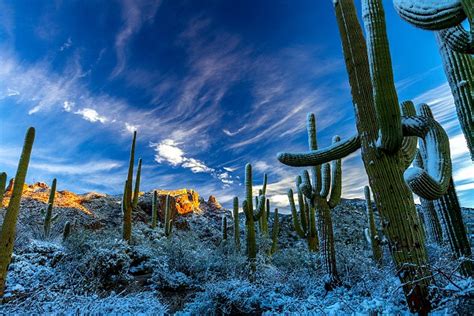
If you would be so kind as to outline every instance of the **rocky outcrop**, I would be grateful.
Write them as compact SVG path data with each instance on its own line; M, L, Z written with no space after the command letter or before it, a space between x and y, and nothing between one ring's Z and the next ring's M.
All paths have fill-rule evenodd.
M211 195L210 194L207 204L211 209L219 210L223 208L217 200L215 196Z

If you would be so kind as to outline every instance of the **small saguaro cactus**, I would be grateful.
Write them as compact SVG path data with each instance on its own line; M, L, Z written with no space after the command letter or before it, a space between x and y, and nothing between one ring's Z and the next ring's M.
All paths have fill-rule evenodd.
M274 212L273 226L272 229L272 243L270 251L270 255L272 255L277 251L278 247L278 237L280 229L278 211L277 207Z
M12 256L16 231L16 225L20 208L20 203L31 154L35 136L35 129L31 126L27 131L20 159L14 182L12 194L4 218L0 235L0 297L3 297L8 268Z
M171 236L172 230L172 221L173 223L171 204L170 206L171 200L169 193L166 197L165 206L164 222L165 230L165 234L167 237Z
M434 200L433 203L437 213L441 215L442 221L453 256L457 258L467 258L461 265L461 273L467 276L472 276L474 271L474 266L471 258L472 254L466 227L463 221L461 208L459 202L455 189L452 176L449 181L449 187L445 194L438 199ZM422 167L429 166L430 162L429 148L425 144L421 143L419 145L419 151L421 158L421 163L419 163ZM424 104L420 104L417 109L418 115L430 118L434 117L428 105Z
M158 221L158 195L156 190L153 191L152 204L152 219L151 228L156 228Z
M259 220L263 213L265 209L265 196L261 195L258 200L256 207L257 212L254 212L253 204L252 187L252 168L250 164L247 164L245 171L245 182L246 198L243 203L242 207L246 218L246 236L247 254L248 258L251 262L253 271L255 269L255 265L254 265L257 253L256 237L255 226L255 222Z
M132 205L133 209L136 209L138 205L139 195L140 186L141 170L142 164L142 160L143 159L139 158L135 182L135 186L134 190L133 201Z
M372 249L373 259L377 264L381 264L382 260L382 254L381 239L376 228L374 212L370 194L370 188L367 186L365 186L364 190L366 202L366 208L368 220L369 232L370 242Z
M222 218L222 238L224 242L227 241L227 218L224 213L224 216Z
M1 172L0 175L0 208L2 207L2 203L6 187L7 174L5 172Z
M277 158L284 164L299 167L316 166L345 157L359 149L379 213L384 225L383 229L387 236L393 260L411 312L428 313L432 308L429 296L429 288L432 281L424 239L424 234L416 210L411 190L418 195L427 198L439 198L447 191L451 174L451 164L448 137L439 124L432 119L416 116L401 116L393 75L389 46L385 25L385 16L381 0L362 0L362 7L366 38L359 22L353 0L333 0L352 96L357 129L356 135L325 148L304 153L280 153ZM429 148L432 161L427 169L413 168L405 169L401 154L403 137L415 136L423 139Z
M53 179L53 180L50 192L47 209L46 212L44 219L44 238L49 238L52 220L52 210L53 208L55 195L56 191L57 179Z
M67 221L64 226L63 231L63 236L62 238L63 242L67 240L66 239L69 237L71 230L71 225L69 221Z
M240 251L241 246L240 241L240 228L239 209L239 204L238 197L234 197L233 202L233 214L234 234L234 239L235 247L237 251Z
M264 236L268 236L268 215L270 204L270 202L268 198L266 201L266 206L265 204L266 209L262 214L258 221L259 223L260 233ZM265 172L264 176L262 189L260 190L259 191L259 196L266 195L267 179L267 175ZM256 201L257 204L258 202L258 197L255 197Z

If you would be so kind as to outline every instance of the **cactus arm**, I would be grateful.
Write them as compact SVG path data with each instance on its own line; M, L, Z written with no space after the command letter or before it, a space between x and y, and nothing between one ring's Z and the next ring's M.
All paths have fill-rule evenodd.
M323 149L320 149L313 151L297 153L280 153L276 156L280 162L286 165L296 167L303 167L319 165L335 160L343 158L360 149L361 145L359 136L354 136L336 143Z
M261 195L258 199L258 206L256 212L257 210L257 213L253 215L254 221L258 221L261 217L262 215L265 211L265 203L266 199L264 195Z
M321 189L319 193L320 197L326 198L328 195L330 190L331 182L331 168L329 163L326 163L322 165L321 179L322 179Z
M267 177L268 179L266 172L264 175L262 190L262 194L260 195L264 195L266 194L267 182Z
M298 204L300 215L301 227L303 231L303 232L307 232L307 228L306 211L303 194L300 188L301 183L302 185L302 180L301 176L298 175L296 179L296 186L297 190Z
M0 173L0 208L2 207L2 203L5 191L6 185L7 174L5 172L1 172L3 173Z
M331 192L329 197L328 204L331 209L335 207L339 204L341 198L342 190L342 163L340 159L331 162L332 166L331 175ZM336 143L340 141L339 135L338 137L337 135L333 137L333 143Z
M244 200L242 203L242 208L246 218L246 221L248 221L252 218L250 217L254 218L251 216L251 212L249 212L249 210L247 200Z
M472 32L467 32L464 28L462 24L456 26L439 31L438 33L443 40L450 49L459 53L466 54L474 54L474 38Z
M132 144L130 152L129 165L127 177L127 186L126 190L130 190L130 200L132 197L132 193L133 177L134 161L135 153L135 149L137 132L135 131L134 131L132 140Z
M308 199L312 200L314 194L309 174L307 170L304 170L302 174L302 182L299 186L299 190L301 190L302 194Z
M401 151L401 158L403 162L404 169L407 169L411 164L416 155L418 138L413 136L409 137L404 137L402 142ZM416 110L412 101L403 101L400 106L403 116L416 116Z
M140 188L141 168L142 168L142 159L140 158L139 157L137 171L136 175L134 192L133 199L132 207L135 209L138 205L138 201Z
M315 116L312 112L307 115L307 129L309 149L310 151L314 151L318 149L317 141L316 126L316 121ZM322 184L321 179L321 165L313 165L311 168L312 180L314 187L314 191L318 193L321 189Z
M234 233L234 241L237 251L240 251L241 244L240 243L240 229L239 210L239 204L238 197L234 197L233 204L233 213Z
M274 216L272 232L272 244L270 252L271 256L272 255L277 251L278 243L278 236L280 229L278 211L277 207L274 212Z
M416 116L402 117L404 132L406 136L417 136L421 138L424 145L427 150L427 161L424 169L413 167L407 169L404 174L405 181L412 191L419 196L428 200L433 200L442 196L447 190L451 176L452 168L450 156L449 141L447 134L441 126L433 119L429 117Z
M463 10L461 0L395 0L393 2L396 10L403 19L417 27L429 30L440 30L460 24L464 20L466 16Z
M300 224L298 217L294 200L293 191L292 189L289 189L288 194L288 196L290 207L292 218L294 228L298 235L302 238L306 238L306 236Z
M403 138L402 128L400 119L401 115L398 103L398 97L395 88L388 40L386 32L385 21L385 14L380 0L364 0L362 3L362 12L365 28L371 78L373 83L374 101L379 129L379 138L377 142L377 147L389 153L395 153L400 149Z
M13 187L12 195L3 220L0 236L0 297L3 297L8 267L11 261L11 257L13 252L14 243L16 232L16 225L20 208L20 203L30 158L35 136L35 129L31 126L27 131Z

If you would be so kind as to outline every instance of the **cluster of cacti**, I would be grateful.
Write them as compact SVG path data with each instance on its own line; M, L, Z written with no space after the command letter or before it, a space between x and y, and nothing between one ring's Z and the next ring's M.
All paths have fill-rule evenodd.
M27 131L14 183L12 194L3 221L0 237L0 297L2 297L4 293L5 283L7 275L8 267L10 263L13 251L16 232L16 225L20 208L20 203L30 158L35 136L35 129L31 126Z
M365 186L364 191L366 202L366 207L368 222L368 227L370 242L371 247L374 261L378 264L381 264L382 258L383 253L381 243L381 237L378 232L376 226L374 213L373 206L371 199L371 194L369 186Z
M47 209L45 214L44 221L44 238L49 238L51 226L51 224L53 221L52 210L53 208L57 182L56 178L53 180L50 192Z
M324 149L294 154L282 153L277 156L282 163L292 166L316 166L345 157L360 148L365 168L379 213L382 219L384 233L388 238L390 249L410 310L414 312L427 312L432 309L429 297L429 287L432 280L422 230L410 189L418 195L429 199L438 198L446 192L451 174L451 165L448 136L437 122L430 118L415 116L401 116L393 75L388 41L385 26L385 17L381 0L362 0L366 39L359 23L353 0L335 0L334 5L352 94L358 134L346 140L338 142ZM406 165L401 156L403 137L414 136L422 138L426 146L431 148L429 153L431 162L425 169L409 168L404 171Z
M438 199L432 200L433 210L428 209L432 217L427 218L434 222L436 213L440 215L449 244L453 255L457 258L465 258L461 266L461 271L465 276L473 276L474 266L470 258L472 254L466 228L463 221L461 209L451 176L449 186L446 192ZM430 159L429 150L425 144L420 141L419 148L419 156L416 163L422 168L430 164ZM417 114L424 117L433 118L433 115L428 105L424 104L420 104L417 110ZM437 223L429 223L430 228L437 229ZM429 204L430 201L426 201L421 197L422 203Z
M474 161L474 64L472 55L474 52L474 31L473 27L474 5L473 0L425 0L421 1L407 0L394 0L395 7L400 16L405 20L419 28L435 31L438 44L445 71L454 99L459 120L472 158ZM470 26L470 31L465 30L461 23L467 16Z
M339 279L336 266L336 261L331 210L340 202L342 186L341 181L341 159L332 160L332 166L328 163L311 165L311 178L307 170L304 170L302 177L297 177L297 185L300 210L301 226L299 224L293 197L293 193L291 189L288 194L294 225L296 230L302 237L306 237L308 240L309 249L314 252L317 248L317 240L319 236L319 248L328 279L326 282L326 288L330 289L339 283ZM316 120L314 114L310 113L307 117L307 127L309 148L312 152L317 150ZM333 139L333 144L336 144L341 140L337 135ZM319 235L316 232L316 216ZM305 199L303 202L303 195Z
M135 189L132 195L133 183L133 173L135 157L135 148L137 131L133 133L132 145L131 145L129 165L127 177L124 187L124 191L122 199L123 225L123 239L129 242L131 241L132 225L132 213L133 209L137 207L138 203L139 191L140 180L141 166L141 159L138 160L138 166L136 178Z

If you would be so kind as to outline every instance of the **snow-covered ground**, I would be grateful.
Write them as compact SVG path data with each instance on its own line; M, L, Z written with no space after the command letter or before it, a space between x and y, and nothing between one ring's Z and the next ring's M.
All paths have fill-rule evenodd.
M372 261L370 248L364 236L366 218L363 200L345 200L333 211L338 269L343 285L330 292L325 291L319 254L308 252L306 243L293 232L290 216L282 215L278 252L271 257L267 255L270 245L268 238L258 237L259 250L255 282L250 282L248 276L250 269L245 256L244 218L240 218L242 251L237 252L233 244L231 215L229 211L212 209L203 204L204 213L180 217L170 238L165 237L161 226L153 230L143 221L149 220L148 201L141 201L142 210L136 212L133 230L133 241L130 245L121 241L121 211L118 197L99 197L84 204L92 211L93 217L71 208L55 208L54 212L60 215L54 224L52 237L47 240L42 239L41 210L46 205L31 199L23 200L14 257L9 269L6 294L0 312L26 314L121 313L160 315L165 313L202 314L220 314L225 313L244 314L311 313L324 314L408 313L401 287L386 248L382 267L378 268ZM433 290L438 314L465 313L473 312L474 281L459 276L455 270L458 264L450 259L448 249L429 244L428 248L436 284ZM62 242L62 228L66 219L74 224L72 232L67 241ZM222 241L221 216L228 216L229 237L226 242Z

